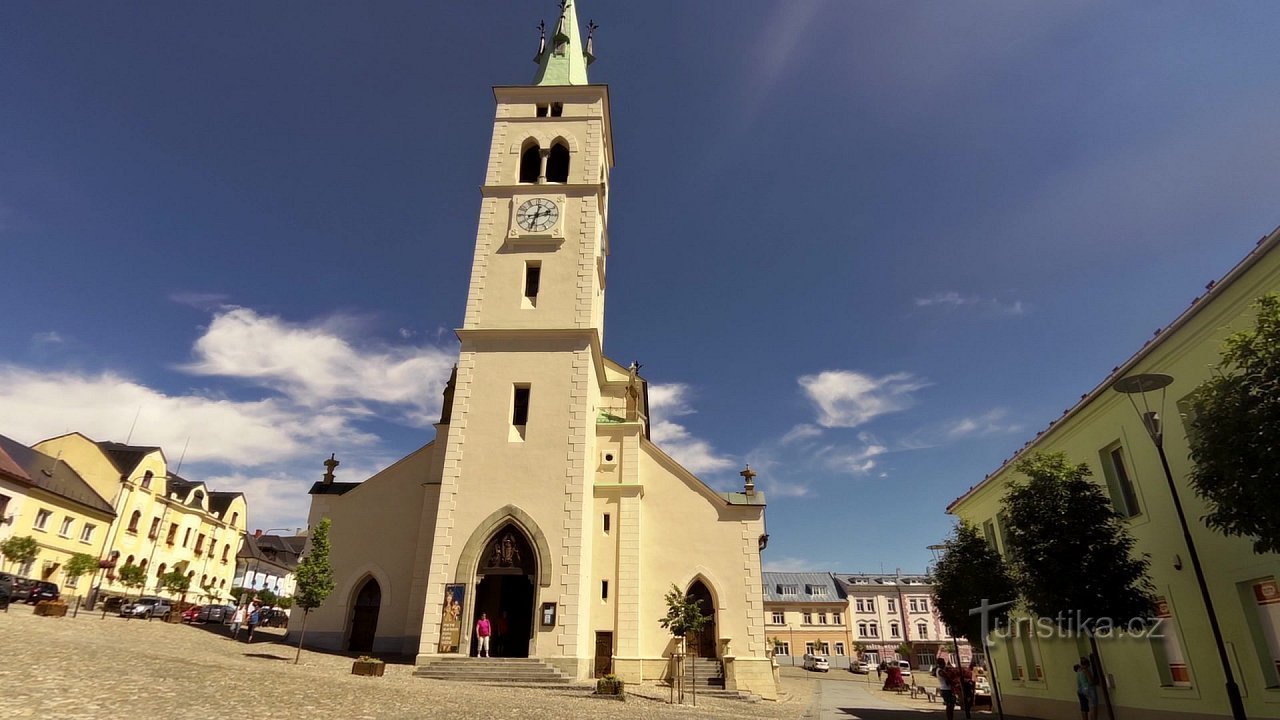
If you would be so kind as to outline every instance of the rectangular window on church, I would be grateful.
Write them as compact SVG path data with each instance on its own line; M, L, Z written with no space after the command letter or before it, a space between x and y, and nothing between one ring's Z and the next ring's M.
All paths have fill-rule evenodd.
M601 597L602 601L607 601L609 593L609 580L601 580Z
M525 267L524 289L523 298L524 300L523 305L527 308L535 307L540 285L540 261L527 261Z
M603 516L602 526L604 534L609 534L611 529L611 517L609 513L605 513Z
M514 396L512 420L512 424L518 427L522 427L527 426L530 396L530 387L527 385L517 385L514 389Z

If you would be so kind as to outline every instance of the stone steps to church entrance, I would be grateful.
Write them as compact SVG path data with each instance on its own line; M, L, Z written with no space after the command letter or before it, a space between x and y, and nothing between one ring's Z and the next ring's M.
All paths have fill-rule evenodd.
M484 658L454 657L437 659L416 669L414 673L416 677L467 682L542 685L566 685L572 680L537 658Z

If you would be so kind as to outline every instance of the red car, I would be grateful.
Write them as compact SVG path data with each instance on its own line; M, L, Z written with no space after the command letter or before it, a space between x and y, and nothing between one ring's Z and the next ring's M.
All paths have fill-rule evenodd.
M197 605L189 608L182 613L182 622L193 623L195 622L200 614L202 607Z

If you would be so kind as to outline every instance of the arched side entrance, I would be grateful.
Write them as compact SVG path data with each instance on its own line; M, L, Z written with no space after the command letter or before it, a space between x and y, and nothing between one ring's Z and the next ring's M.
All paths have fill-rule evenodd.
M528 657L534 628L535 599L538 575L536 554L533 545L520 527L512 521L500 526L486 544L475 571L474 602L471 623L473 629L483 614L489 620L491 628L490 655L494 657ZM478 641L473 631L470 646L470 654L477 655Z
M355 652L367 652L373 649L381 603L381 587L375 578L369 577L358 592L352 605L351 614L350 631L347 650Z
M686 594L687 601L699 601L700 610L711 617L702 630L695 633L691 633L687 639L687 651L695 656L705 658L718 658L717 647L716 606L710 590L701 579L697 579L689 588Z

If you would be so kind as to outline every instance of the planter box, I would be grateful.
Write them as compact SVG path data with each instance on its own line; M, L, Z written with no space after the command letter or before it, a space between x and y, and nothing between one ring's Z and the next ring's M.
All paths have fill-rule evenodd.
M38 616L55 617L64 617L67 612L67 605L59 603L50 603L46 601L42 601L37 604L34 611L34 615Z
M381 677L384 675L385 667L385 663L381 662L368 662L354 661L351 672L354 675Z
M608 696L615 696L619 699L625 699L625 682L620 679L608 679L602 678L597 680L596 691L595 695Z

